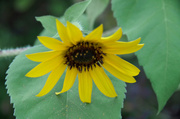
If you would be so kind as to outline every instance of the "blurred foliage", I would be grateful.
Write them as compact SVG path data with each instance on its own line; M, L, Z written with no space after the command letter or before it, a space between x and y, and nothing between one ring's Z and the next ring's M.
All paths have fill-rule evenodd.
M14 0L14 6L16 10L20 12L24 12L28 10L33 4L35 1L36 0Z

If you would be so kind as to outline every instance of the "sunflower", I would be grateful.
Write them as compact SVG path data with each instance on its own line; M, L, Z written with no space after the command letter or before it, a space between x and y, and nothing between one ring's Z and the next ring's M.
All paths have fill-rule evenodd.
M49 76L42 90L36 96L40 97L45 95L52 90L52 89L56 84L67 67L66 75L64 81L62 90L54 94L58 95L67 91L72 87L75 81L77 74L78 76L78 81L79 97L82 102L91 103L92 86L93 80L97 87L105 96L110 97L116 97L117 95L113 85L111 81L104 71L103 67L104 68L113 75L119 79L123 81L129 83L133 83L137 81L132 77L139 74L140 70L136 67L128 62L122 59L114 54L127 54L135 52L139 50L143 47L143 44L139 44L141 37L135 40L130 42L124 42L118 41L122 35L122 29L120 28L112 35L108 37L102 37L103 29L103 25L101 25L94 30L86 36L84 37L80 29L71 23L67 21L67 27L64 26L60 21L56 20L56 24L58 33L62 41L50 37L42 36L37 37L41 43L51 51L30 54L26 55L28 59L37 62L42 62L35 67L26 74L27 77L39 77L44 75L50 72Z

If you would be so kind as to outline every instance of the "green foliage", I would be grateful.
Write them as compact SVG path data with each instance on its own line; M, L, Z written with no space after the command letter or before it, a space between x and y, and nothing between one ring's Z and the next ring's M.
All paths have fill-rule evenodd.
M65 11L69 6L69 5L73 4L73 0L48 0L48 7L49 7L48 11L51 12L51 15L58 16L62 15L62 13L63 15Z
M88 6L90 4L91 0L86 0L88 1L83 1L75 4L68 8L65 13L64 16L66 21L71 21L69 22L75 21L82 15Z
M104 10L107 6L109 2L109 0L92 0L92 1L88 7L87 8L87 15L90 22L89 24L91 29L92 28L93 28L94 23L96 19Z
M24 12L32 6L35 1L36 0L16 0L13 2L15 2L14 6L18 11L23 12Z
M7 72L8 74L6 83L9 95L11 96L11 101L14 105L15 111L14 115L15 115L17 119L21 119L25 118L36 119L44 118L57 119L59 118L64 119L80 119L78 118L85 119L107 119L111 118L115 119L120 117L120 111L123 106L123 100L125 97L124 93L126 92L125 87L125 83L114 77L111 74L107 73L111 79L115 87L118 97L116 98L109 98L105 96L97 89L95 85L93 86L92 99L92 103L90 104L82 103L79 98L78 87L78 82L77 78L76 81L72 88L69 91L58 96L55 95L55 92L61 90L63 84L63 80L65 76L65 72L52 91L46 95L42 97L36 97L35 95L39 93L39 92L43 87L49 74L38 78L31 78L25 77L25 74L39 63L31 61L25 57L25 54L29 54L38 52L47 51L46 47L39 45L24 52L17 56L13 62L10 66L10 68Z
M180 16L180 9L179 4L180 4L179 0L163 0L159 1L155 0L135 0L137 1L129 0L112 0L112 8L114 12L114 15L117 20L119 26L122 27L124 34L127 34L129 40L133 40L139 37L142 37L142 41L145 45L141 50L136 53L137 57L138 55L139 62L143 67L145 71L148 78L149 78L153 88L157 96L159 106L158 113L162 110L167 101L170 97L175 91L180 83L179 67L180 67L179 60L180 62L180 52L179 54L180 48L179 46L180 42L180 35L178 31L180 31Z
M62 17L59 19L63 24L67 24L66 23L65 21L69 21L71 22L78 21L82 27L84 33L88 33L92 30L93 26L94 23L96 18L102 13L108 4L109 2L109 0L93 0L91 3L91 0L87 0L87 1L80 2L73 5L67 9L64 15L64 17ZM53 37L56 33L57 34L56 24L55 19L57 19L56 17L48 15L45 16L37 17L36 16L36 20L40 22L41 22L42 26L48 31L44 34L44 32L40 35L45 35L47 34L51 36L50 34L53 34ZM87 15L85 14L83 14L86 9L87 7ZM97 12L94 12L95 11Z

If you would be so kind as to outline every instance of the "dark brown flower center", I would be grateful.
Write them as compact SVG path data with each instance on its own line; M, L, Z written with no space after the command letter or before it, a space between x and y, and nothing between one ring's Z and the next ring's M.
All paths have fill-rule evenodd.
M86 71L87 69L89 72L89 68L93 69L92 68L93 64L96 68L96 65L101 66L102 63L103 65L103 56L106 54L102 52L102 50L101 46L97 43L84 42L80 42L76 45L74 45L68 49L64 56L66 60L65 64L66 64L71 67L70 68L74 67L78 69L81 73L82 70Z

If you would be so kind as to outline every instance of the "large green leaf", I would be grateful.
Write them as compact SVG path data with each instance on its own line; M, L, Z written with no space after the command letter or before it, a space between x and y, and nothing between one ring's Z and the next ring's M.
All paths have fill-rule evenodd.
M109 2L109 0L92 0L92 1L87 8L87 14L90 22L89 23L91 28L93 28L94 23L96 18L102 13L107 6Z
M88 6L90 4L91 0L88 0L84 1L77 3L73 5L67 9L64 15L66 21L68 21L72 22L77 20L84 12Z
M111 119L109 118L118 119L120 116L120 111L123 106L123 101L125 97L125 92L126 92L125 88L126 84L123 82L117 79L108 73L107 74L111 79L115 87L118 97L114 98L109 98L105 96L97 89L95 85L93 85L92 100L91 104L82 103L79 98L78 89L78 82L77 78L73 87L69 91L58 96L55 95L55 92L60 91L62 87L64 78L65 76L65 72L51 92L46 95L42 97L36 97L35 95L39 93L39 92L43 87L49 74L38 78L31 78L25 77L25 74L39 63L31 61L25 57L25 54L29 54L37 52L48 51L44 46L39 45L24 52L17 56L10 66L10 68L7 72L8 74L6 83L9 94L11 98L11 101L14 105L15 111L14 115L15 115L17 119L26 119L24 118L33 119L89 119Z
M119 0L112 0L112 8L114 12L114 15L117 20L119 26L122 27L123 31L128 37L128 39L133 40L139 37L142 37L142 41L145 45L141 50L136 53L138 57L139 62L143 67L148 78L149 78L153 88L157 96L159 106L158 113L162 110L167 101L177 88L180 82L180 75L179 71L180 63L179 64L180 58L180 52L179 54L180 48L179 46L180 42L180 9L179 4L180 6L180 1L178 0Z

